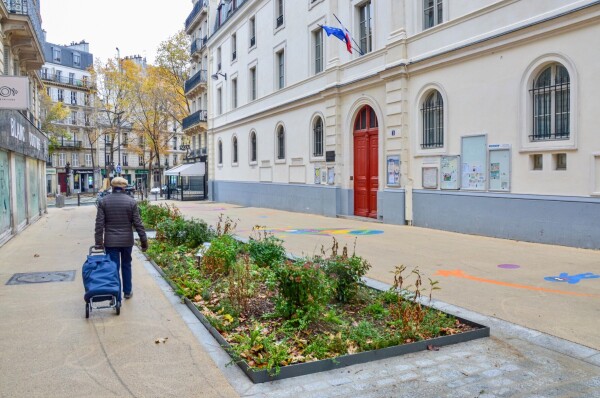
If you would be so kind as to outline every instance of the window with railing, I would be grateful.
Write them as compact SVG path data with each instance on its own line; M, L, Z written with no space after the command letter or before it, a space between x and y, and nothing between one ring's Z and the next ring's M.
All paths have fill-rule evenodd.
M533 103L533 132L530 136L530 141L570 139L570 79L569 74L565 67L559 64L554 64L547 67L539 73L534 80L532 89L530 90Z
M443 147L444 143L443 103L442 95L436 90L428 95L422 105L421 111L422 113L422 137L421 148L436 148Z
M256 45L256 17L251 17L249 21L249 34L250 40L249 45L250 49Z
M237 58L237 37L235 33L231 35L231 43L232 53L231 57L232 61L235 61Z
M276 26L277 28L283 25L284 21L284 1L282 0L277 0L276 3Z

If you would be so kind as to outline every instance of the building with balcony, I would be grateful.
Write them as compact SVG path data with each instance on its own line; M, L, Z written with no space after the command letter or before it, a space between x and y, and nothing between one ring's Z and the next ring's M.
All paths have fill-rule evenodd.
M12 1L4 0L0 2L0 31L2 32L3 44L0 49L0 245L38 219L47 209L45 189L46 162L48 155L48 138L40 129L40 94L44 87L37 72L44 63L43 42L39 3L31 0Z
M209 56L207 44L209 32L208 21L209 8L215 5L216 1L200 0L194 0L192 10L185 22L185 30L190 39L190 53L191 65L190 76L185 83L184 91L190 105L191 114L182 120L182 127L188 143L181 147L187 150L186 157L187 162L206 161L206 157L208 142L208 94L207 90L208 76L208 62Z
M208 113L212 199L250 206L267 207L335 216L341 215L519 240L599 249L600 242L600 137L595 130L600 121L600 114L594 111L596 91L600 86L596 69L600 56L590 45L600 33L600 1L588 0L547 0L539 3L522 0L477 0L466 2L443 0L351 0L345 3L332 0L274 0L236 1L221 2L209 15L209 25L214 27L208 39L208 84L209 100ZM322 26L342 29L329 36Z
M48 168L48 179L49 193L64 192L75 193L93 191L99 188L101 181L99 163L99 135L95 120L96 115L94 89L90 69L93 65L93 56L89 50L89 44L84 41L77 43L73 42L69 45L60 45L44 42L44 49L46 61L40 72L41 78L45 85L46 92L53 102L62 102L69 111L69 115L63 120L55 122L67 131L66 136L56 137L56 146L53 151L50 161L52 167Z

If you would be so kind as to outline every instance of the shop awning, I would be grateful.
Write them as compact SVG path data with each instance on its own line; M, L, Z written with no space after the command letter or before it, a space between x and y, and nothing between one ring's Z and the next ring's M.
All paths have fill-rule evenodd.
M170 169L165 172L165 175L174 176L201 176L205 175L206 171L205 162L196 162L198 163L183 164Z

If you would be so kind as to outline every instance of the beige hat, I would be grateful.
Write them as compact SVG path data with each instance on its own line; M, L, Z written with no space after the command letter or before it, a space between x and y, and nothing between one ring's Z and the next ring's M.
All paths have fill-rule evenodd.
M112 179L111 184L114 187L125 188L129 185L128 184L127 180L121 177L116 177Z

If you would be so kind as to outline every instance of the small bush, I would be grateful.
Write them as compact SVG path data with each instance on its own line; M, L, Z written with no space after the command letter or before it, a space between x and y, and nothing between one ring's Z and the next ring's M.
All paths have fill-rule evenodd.
M156 205L152 205L147 202L148 201L144 201L137 204L140 211L140 215L142 220L144 224L147 229L156 229L157 225L162 221L168 218L173 219L181 218L181 214L178 208L173 205L171 206L167 204Z
M230 269L236 261L236 257L240 249L241 244L230 235L220 235L213 239L209 248L204 254L202 258L202 270L215 279L219 277L225 276L229 273Z
M204 221L192 219L193 220L186 220L181 217L176 218L166 218L159 222L156 227L158 240L165 240L174 245L184 245L189 248L192 249L196 248L211 239L215 235Z
M283 241L271 235L260 239L250 239L246 247L253 261L260 267L269 267L274 264L283 262L286 258L285 248L283 246Z
M279 294L277 300L276 307L281 316L288 319L293 318L297 319L302 318L306 320L313 320L320 316L331 296L331 285L326 275L318 264L307 260L301 260L296 262L288 261L281 264L274 269L274 275L276 279Z

